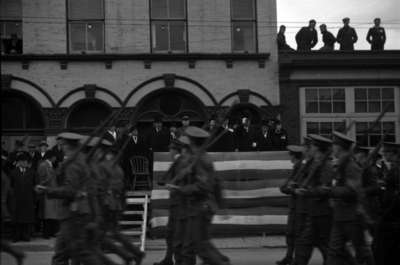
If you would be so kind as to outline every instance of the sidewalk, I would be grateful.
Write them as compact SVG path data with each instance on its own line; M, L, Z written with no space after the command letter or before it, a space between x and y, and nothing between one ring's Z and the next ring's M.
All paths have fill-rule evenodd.
M223 249L240 249L263 248L280 248L285 247L285 238L282 236L269 236L263 237L245 237L225 238L221 238L213 239L213 241L218 248ZM35 239L29 242L20 242L12 244L24 251L38 252L45 251L52 251L54 246L55 239L51 239L47 240L43 239ZM166 246L165 245L165 239L146 239L146 251L159 250L164 250Z

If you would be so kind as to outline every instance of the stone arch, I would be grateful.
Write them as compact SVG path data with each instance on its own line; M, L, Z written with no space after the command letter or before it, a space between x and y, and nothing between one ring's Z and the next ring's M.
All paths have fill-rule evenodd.
M136 106L143 97L152 92L164 87L170 88L173 87L179 87L183 88L187 91L194 95L201 100L204 105L209 106L216 106L218 102L210 91L200 83L190 78L173 74L164 74L164 75L155 77L145 81L141 83L137 86L128 94L123 103L123 106Z
M74 131L83 132L89 132L99 125L99 124L111 114L113 110L111 106L107 103L101 100L94 98L88 99L83 99L76 102L71 106L69 111L65 119L64 127Z
M68 107L83 99L92 99L90 98L98 99L105 102L109 105L113 107L120 107L123 103L121 99L113 92L105 88L100 87L96 85L84 85L84 86L74 89L70 91L61 98L57 103L57 107Z
M9 88L1 91L2 123L2 132L8 135L31 134L42 135L46 126L46 121L42 106L40 104L37 100L30 95L19 90Z
M251 103L255 105L262 106L260 105L269 106L273 106L272 104L267 98L260 94L256 92L250 90L249 93L249 98L248 103ZM235 101L240 101L240 95L238 91L237 91L227 95L219 101L219 105L221 106L226 105L230 105Z

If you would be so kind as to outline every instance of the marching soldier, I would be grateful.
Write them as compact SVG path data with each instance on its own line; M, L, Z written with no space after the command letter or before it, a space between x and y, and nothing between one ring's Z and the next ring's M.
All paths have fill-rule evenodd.
M358 39L356 32L354 28L349 26L350 20L350 19L346 17L342 20L344 24L344 26L340 29L339 30L337 36L337 41L340 45L340 50L343 51L353 51L354 49L354 43L356 43Z
M362 173L361 168L357 165L352 156L352 147L354 140L343 134L338 132L334 132L333 151L334 156L338 159L336 175L330 193L332 199L333 211L333 224L330 238L327 265L346 264L362 264L373 265L374 261L371 250L367 244L364 234L365 228L361 203L362 183ZM348 246L351 242L352 247Z
M180 264L182 262L181 249L179 251L175 251L174 246L174 237L177 224L179 216L179 212L180 200L182 200L182 196L176 191L172 190L170 191L169 206L169 216L167 226L166 238L167 248L165 256L162 261L154 264L157 265L173 265L174 263L173 257L176 264ZM173 179L182 168L185 163L183 162L188 158L187 153L183 154L183 149L189 149L190 139L186 136L180 136L178 139L172 140L170 146L169 146L171 158L173 159L173 163L164 178L160 180L159 185L165 185L169 181ZM195 257L193 254L192 259L194 265L195 262ZM179 239L176 244L181 245Z
M327 257L329 237L331 226L331 218L332 214L329 202L327 187L331 185L333 174L333 169L329 160L331 151L332 140L315 134L310 134L311 142L311 152L313 159L306 176L295 191L296 196L307 198L307 215L304 227L299 237L296 247L295 265L304 265L308 264L311 257L314 246L318 247L321 252L325 264Z
M384 192L381 218L377 227L376 244L377 248L375 254L376 264L383 265L396 264L400 252L400 144L385 142L383 146L383 153L385 160L390 163L390 168L385 177L385 181L386 183Z
M55 254L52 261L52 265L67 265L70 258L76 264L80 262L85 265L98 264L102 264L98 256L95 244L90 244L88 237L89 232L94 234L93 215L93 198L96 192L96 185L85 162L85 155L81 153L77 154L80 144L79 142L84 136L74 133L66 132L58 135L58 139L62 140L62 146L67 159L61 166L60 172L64 181L61 187L54 188L50 188L40 185L35 186L38 193L44 192L50 198L56 198L63 199L60 228L55 245Z
M304 149L302 146L290 145L287 148L291 161L293 165L293 169L288 179L280 188L281 192L285 194L290 195L289 202L289 209L287 225L287 232L286 237L287 251L285 257L280 261L276 262L277 265L287 265L292 263L295 246L296 230L296 225L295 196L294 192L295 178L299 173L303 165L303 157Z
M184 235L182 254L183 258L182 265L193 264L193 252L197 255L207 264L213 265L222 264L230 264L228 259L215 248L210 241L209 236L209 230L212 218L221 202L222 198L222 193L220 183L214 174L214 170L212 162L202 147L204 140L210 136L208 132L198 127L190 126L185 130L185 134L190 138L190 146L193 153L190 163L183 171L186 172L184 185L179 186L172 184L167 184L167 188L175 190L183 195L186 204L185 211L187 217L187 221L183 236Z
M375 18L374 21L374 27L371 27L368 32L366 37L367 41L371 44L371 50L374 51L380 51L384 50L384 45L386 41L386 35L385 30L384 28L380 26L381 20L380 18Z

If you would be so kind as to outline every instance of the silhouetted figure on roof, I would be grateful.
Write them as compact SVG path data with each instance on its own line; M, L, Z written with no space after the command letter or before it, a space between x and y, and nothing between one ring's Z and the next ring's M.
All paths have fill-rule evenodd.
M281 25L279 31L277 35L277 40L278 50L281 51L292 51L295 50L288 45L287 46L285 34L286 27L283 25Z
M354 49L354 43L356 43L358 39L355 29L349 26L350 20L349 18L345 18L341 21L343 21L344 25L341 29L339 29L337 36L337 41L340 45L340 50L343 51L353 51Z
M307 27L302 27L298 33L296 35L297 50L300 51L309 51L314 47L315 47L318 41L317 31L315 29L316 21L312 19L312 20L309 21L309 26Z
M324 45L320 50L323 51L333 51L334 49L334 45L336 41L336 39L332 33L327 30L327 26L325 24L321 24L320 26L320 30L322 35L322 38Z
M375 18L374 21L374 27L371 27L368 32L366 37L367 41L371 44L371 50L376 51L380 51L384 50L384 45L386 41L386 35L385 30L384 28L380 26L381 20L380 18Z

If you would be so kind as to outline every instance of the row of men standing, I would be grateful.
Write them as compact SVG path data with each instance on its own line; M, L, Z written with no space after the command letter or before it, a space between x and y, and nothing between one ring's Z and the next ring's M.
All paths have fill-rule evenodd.
M292 161L294 165L292 174L281 188L282 193L290 195L290 211L288 220L287 253L283 260L277 262L278 265L308 265L314 246L320 250L325 264L365 264L369 265L376 264L382 265L393 264L400 249L400 144L390 143L384 143L383 154L386 163L377 165L377 149L369 155L369 149L359 147L353 150L354 140L341 133L335 132L333 140L317 135L309 135L305 140L304 146L288 146ZM373 238L372 246L368 241L365 235L367 230ZM335 160L331 160L332 153Z
M333 51L336 42L340 43L340 51L354 51L354 44L359 40L355 29L350 26L350 18L344 18L343 21L344 26L340 28L336 37L328 30L326 24L321 24L320 29L324 46L319 50L324 51ZM315 29L316 21L312 19L307 27L302 27L296 35L295 37L298 51L309 51L317 45L318 41L318 35ZM380 26L381 20L380 18L374 18L374 27L370 28L367 34L366 39L371 46L371 51L380 51L384 50L384 45L386 41L386 34L384 28ZM294 50L286 43L285 32L286 27L282 25L279 30L277 38L278 48L280 50Z

